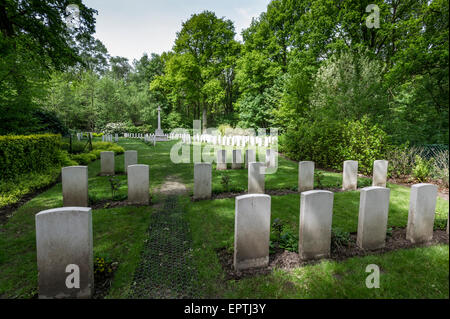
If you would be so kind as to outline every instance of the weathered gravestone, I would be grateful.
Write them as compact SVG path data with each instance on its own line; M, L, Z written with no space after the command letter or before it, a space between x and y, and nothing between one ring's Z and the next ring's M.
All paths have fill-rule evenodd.
M235 229L234 252L234 268L237 270L259 267L267 267L269 260L269 248L270 230L271 208L271 199L269 195L259 194L245 195L236 197L235 202Z
M221 149L217 151L217 160L216 169L219 170L225 170L227 169L226 156L226 151L225 149Z
M411 187L410 198L410 203L406 236L406 239L414 243L426 242L432 240L433 236L433 230L438 189L436 185L430 184L422 183L420 184L416 184Z
M92 224L92 214L90 208L74 207L67 207L42 211L35 216L36 222L36 238L39 292L39 298L90 298L94 290L93 247Z
M88 207L88 166L71 166L62 168L62 174L61 172L62 180L63 206L69 206Z
M265 177L264 170L265 168L264 163L260 162L250 162L248 165L248 193L251 194L264 193L265 189Z
M387 177L388 165L388 161L386 160L375 160L373 164L373 175L372 186L375 186L386 187Z
M266 156L265 161L266 167L271 168L275 167L275 150L271 149L266 149Z
M211 188L212 166L210 163L194 163L194 199L207 199L211 198L212 186Z
M114 175L115 171L115 165L114 152L110 151L105 151L100 153L101 161L101 175Z
M137 164L138 155L136 150L129 150L124 152L124 169L126 174L127 172L127 168L128 166Z
M312 190L314 189L314 162L310 161L301 161L300 163L299 161L298 178L298 191L300 192Z
M242 154L240 149L238 149L232 151L232 169L238 169L242 168Z
M345 161L344 160L343 171L343 190L356 190L357 188L357 181L358 163L357 161L349 160Z
M363 188L360 193L360 201L358 222L357 243L358 247L365 249L377 249L385 247L385 243L388 219L389 203L390 189L376 186Z
M245 168L248 168L248 163L252 162L256 162L256 154L254 149L247 149L245 152Z
M135 204L149 205L149 165L137 164L128 166L128 172L127 170L128 180L128 202Z
M315 190L301 192L299 235L299 257L304 260L328 257L330 253L331 239L332 212L333 208L333 199L334 195L331 191Z

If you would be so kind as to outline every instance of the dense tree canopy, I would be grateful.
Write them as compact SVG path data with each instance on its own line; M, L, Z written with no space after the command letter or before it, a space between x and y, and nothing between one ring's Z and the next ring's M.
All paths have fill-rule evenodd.
M278 127L282 133L290 136L301 128L326 123L364 120L367 125L376 125L387 133L392 143L448 143L448 94L448 0L387 0L383 1L337 0L273 0L259 17L254 18L250 26L242 32L243 42L237 42L233 22L210 11L196 13L182 23L171 51L160 54L144 54L139 60L129 61L123 57L111 57L101 41L92 37L95 25L95 11L76 1L80 9L80 28L69 28L65 22L67 1L34 1L0 0L1 31L0 46L1 50L0 81L1 133L33 132L35 108L53 114L66 126L74 129L101 130L109 123L121 123L154 129L156 124L156 108L162 106L164 128L191 127L193 119L201 119L204 128L224 124L246 128ZM376 11L379 10L379 24L373 24Z

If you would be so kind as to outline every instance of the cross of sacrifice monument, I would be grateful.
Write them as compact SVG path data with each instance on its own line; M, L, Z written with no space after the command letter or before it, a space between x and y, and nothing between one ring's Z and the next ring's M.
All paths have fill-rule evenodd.
M155 131L155 137L154 137L156 141L166 141L168 140L167 136L165 136L163 131L161 128L161 122L160 113L161 109L159 105L157 110L158 112L158 127Z

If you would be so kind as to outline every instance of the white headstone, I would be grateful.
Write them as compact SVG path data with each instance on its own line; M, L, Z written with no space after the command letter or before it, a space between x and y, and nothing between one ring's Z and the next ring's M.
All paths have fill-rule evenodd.
M375 160L373 164L373 177L372 186L375 186L386 187L387 177L388 165L388 161L386 160Z
M238 169L242 168L242 154L240 149L238 149L232 151L232 169Z
M265 169L264 163L260 162L250 162L248 165L248 193L251 194L255 194L264 193L265 187L265 180L264 167Z
M36 239L38 274L39 298L43 299L52 298L91 298L94 290L93 247L92 222L91 208L75 207L67 207L42 211L35 216L36 224Z
M105 151L100 153L101 161L101 175L114 175L115 171L115 165L114 152L110 151Z
M301 192L299 235L299 255L301 259L312 259L328 257L330 253L331 241L332 212L333 210L333 199L334 195L331 191L315 190Z
M422 183L420 184L416 184L411 187L410 198L410 203L407 228L406 239L414 243L426 242L432 240L433 236L433 230L438 189L436 185L430 184Z
M129 165L133 165L137 164L137 158L138 156L137 151L133 150L129 150L124 152L124 167L125 173L127 172L127 168Z
M64 207L71 206L88 207L88 166L71 166L69 167L63 167L61 175L62 175L62 182L63 204Z
M225 170L227 169L226 156L226 151L225 149L221 149L217 151L217 160L216 169L219 170Z
M139 204L148 205L149 203L149 165L137 164L128 166L128 172L127 170L128 180L128 202L135 204Z
M363 188L360 193L360 201L358 222L357 243L358 246L363 249L377 249L385 247L385 243L388 219L389 203L390 189L376 186Z
M256 162L256 155L255 150L251 149L247 149L245 152L245 168L248 168L248 163L251 162Z
M211 185L212 171L212 167L210 163L194 163L194 199L207 199L211 198L211 193L212 189Z
M245 195L236 197L235 202L235 230L234 253L234 268L237 270L259 267L267 267L269 260L269 248L270 230L271 208L271 199L269 195L259 194Z
M314 189L314 162L310 161L301 161L300 163L299 161L298 182L298 191L300 192L312 190Z
M357 161L349 160L345 161L344 160L343 179L343 190L356 190L357 188L357 181L358 163Z

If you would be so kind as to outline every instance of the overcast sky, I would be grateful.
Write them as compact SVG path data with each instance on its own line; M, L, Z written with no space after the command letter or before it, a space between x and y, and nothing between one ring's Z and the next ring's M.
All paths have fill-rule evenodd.
M224 17L233 21L237 35L236 40L242 40L241 31L250 25L252 17L256 17L265 10L270 0L146 0L84 0L86 5L98 11L95 37L101 40L107 48L111 56L123 56L128 58L132 63L133 59L138 59L145 53L160 53L171 50L176 36L176 32L180 31L182 22L188 20L192 14L201 12L205 10L213 11L219 17Z

